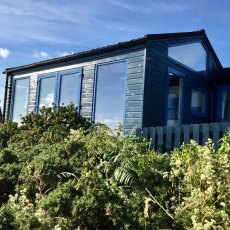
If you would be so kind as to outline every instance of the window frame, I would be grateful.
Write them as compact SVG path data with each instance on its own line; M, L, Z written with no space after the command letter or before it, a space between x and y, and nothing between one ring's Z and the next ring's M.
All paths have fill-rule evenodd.
M184 120L183 114L184 110L184 102L185 86L184 79L185 81L186 74L181 71L176 69L176 68L169 66L167 67L167 71L166 90L166 94L167 96L165 98L165 116L164 118L165 122L164 122L166 127L167 126L168 116L168 101L169 89L170 77L170 73L172 73L176 75L180 78L181 83L180 88L180 95L179 110L180 114L179 121L179 125L182 125Z
M184 64L170 57L169 56L169 49L170 47L174 47L184 45L192 44L197 43L201 43L201 44L203 47L206 53L206 70L204 75L207 79L208 76L209 66L208 62L209 64L209 55L208 50L205 45L203 41L201 40L195 40L191 41L186 41L180 42L173 44L168 45L167 56L169 60L175 63L192 72L196 74L197 75L202 75L199 72Z
M39 75L38 74L37 85L37 92L36 97L35 112L38 113L39 111L39 103L41 87L41 80L47 78L55 78L54 93L54 104L58 106L59 106L60 99L61 79L63 75L73 74L77 74L77 77L80 77L80 83L79 96L79 100L75 106L78 108L78 112L80 115L81 103L82 85L83 72L83 68L81 67L78 68L70 69L55 72Z
M128 71L128 60L126 59L120 59L122 60L118 60L106 62L100 63L95 65L94 76L93 94L92 106L92 110L91 123L94 124L95 122L96 103L97 94L98 76L98 68L101 66L118 63L125 63L126 70L125 71L125 82L124 86L125 88L125 92L123 96L123 114L122 125L124 129L125 127L126 109L126 105L127 89Z
M218 86L217 89L217 97L216 102L217 104L216 109L215 113L216 111L216 121L219 122L223 122L222 119L223 114L222 113L222 102L223 92L226 90L230 90L230 85L227 85L223 86Z
M31 77L29 76L25 76L23 77L19 77L13 78L13 88L11 98L12 104L11 102L10 111L10 116L9 116L11 121L13 121L13 112L15 100L15 92L16 82L17 80L21 80L28 79L29 81L29 86L27 100L27 110L26 114L28 114L29 101L30 91Z
M192 87L191 89L191 93L190 108L191 114L194 115L202 117L207 117L208 113L208 94L207 90L197 87ZM204 105L204 112L200 112L192 110L192 91L196 91L201 93L203 95L204 103L203 101Z
M76 69L72 69L61 71L58 73L57 84L56 101L58 102L55 104L59 105L60 104L60 100L61 90L60 92L61 86L61 80L62 76L72 74L79 74L80 79L80 83L79 85L80 89L78 93L79 101L78 100L77 105L75 105L78 109L79 114L80 114L81 104L82 85L82 80L83 76L82 72L82 68L76 68L78 69L74 68Z

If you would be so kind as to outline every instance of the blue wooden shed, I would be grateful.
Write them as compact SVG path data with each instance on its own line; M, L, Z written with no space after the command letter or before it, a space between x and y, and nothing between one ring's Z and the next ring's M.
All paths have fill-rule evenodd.
M204 30L190 32L159 34L150 34L143 37L100 48L22 66L5 69L6 78L5 97L4 104L3 119L20 122L20 117L30 112L37 111L43 106L49 106L53 103L66 105L72 102L77 106L80 114L94 122L104 123L114 129L119 122L123 125L125 134L132 134L138 128L154 126L172 126L186 124L194 124L226 121L230 121L230 69L223 68Z

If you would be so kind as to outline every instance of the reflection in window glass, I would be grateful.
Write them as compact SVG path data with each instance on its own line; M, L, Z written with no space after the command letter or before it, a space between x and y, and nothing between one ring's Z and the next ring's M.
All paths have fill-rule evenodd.
M39 101L39 109L43 107L51 107L54 102L54 94L56 79L55 77L50 77L48 78L42 78L40 84Z
M200 42L196 42L196 43L187 44L170 47L169 46L168 52L168 56L181 63L196 71L205 71L206 69L206 59L207 55L206 51L203 46Z
M75 104L75 106L79 106L80 98L81 81L80 76L79 74L70 74L66 75L62 75L61 78L60 95L60 99L59 103L60 105L62 104L67 105L71 103L71 102Z
M223 92L222 105L222 121L230 121L230 90L226 90Z
M14 99L13 108L13 114L12 121L20 123L21 121L21 116L25 116L27 113L28 103L29 85L29 79L19 79L15 81Z
M206 102L205 101L205 94L201 92L196 90L192 90L192 95L191 108L192 112L205 113Z
M95 122L99 122L107 125L113 129L117 128L118 123L123 124L124 108L125 100L125 90L126 68L126 62L118 62L120 63L115 63L98 66L97 77L97 82L95 112Z

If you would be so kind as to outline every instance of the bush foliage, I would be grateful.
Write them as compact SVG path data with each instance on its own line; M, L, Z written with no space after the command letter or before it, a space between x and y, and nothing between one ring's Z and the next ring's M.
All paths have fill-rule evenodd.
M38 114L30 114L23 118L21 127L11 121L0 125L0 229L90 229L157 229L161 228L184 229L229 229L230 223L229 213L230 187L230 178L229 174L230 162L230 133L223 138L219 150L215 151L210 141L204 146L200 146L193 141L188 145L182 145L180 149L176 149L170 154L161 154L149 149L149 141L137 137L120 135L122 130L118 130L116 135L104 125L97 124L92 126L83 118L77 114L74 105L66 107L44 109Z

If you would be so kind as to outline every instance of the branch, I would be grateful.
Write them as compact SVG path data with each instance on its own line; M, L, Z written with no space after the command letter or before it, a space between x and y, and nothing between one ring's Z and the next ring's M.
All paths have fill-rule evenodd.
M153 197L153 196L147 188L144 189L149 193L149 194L152 199L152 201L158 205L169 217L175 221L174 217L159 203L156 199L156 198Z

